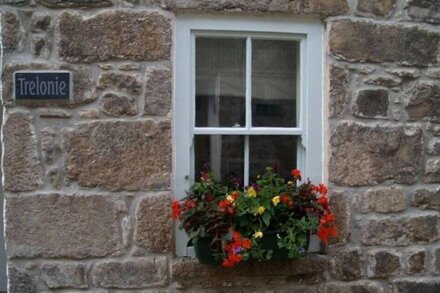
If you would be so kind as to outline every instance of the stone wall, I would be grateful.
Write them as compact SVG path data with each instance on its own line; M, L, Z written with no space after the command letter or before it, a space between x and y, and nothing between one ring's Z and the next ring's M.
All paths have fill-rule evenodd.
M1 19L3 53L3 103L6 108L2 130L4 183L9 292L70 292L75 289L93 292L142 292L173 292L177 290L195 292L440 292L440 26L440 3L436 0L88 0L2 0ZM305 260L244 265L230 270L200 265L195 260L173 257L172 224L168 216L171 193L172 155L171 128L172 108L172 37L175 15L183 12L204 13L258 14L320 17L326 26L326 73L329 137L329 183L339 228L338 238L327 249L327 253L310 255ZM73 72L75 89L72 101L64 106L46 102L21 104L12 100L12 72L21 69L66 69Z

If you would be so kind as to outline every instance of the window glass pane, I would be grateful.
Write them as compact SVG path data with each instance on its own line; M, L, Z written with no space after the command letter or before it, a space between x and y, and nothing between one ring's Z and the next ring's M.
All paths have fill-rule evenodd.
M196 40L196 127L245 127L245 119L246 51L246 39L228 38L212 38L198 37Z
M291 169L297 168L297 136L287 136L281 135L279 136L249 136L250 150L250 157L249 176L250 174L249 182L255 182L257 175L265 173L266 167L271 167L281 176L286 179L290 178Z
M218 135L197 135L195 138L195 179L199 180L201 172L206 164L208 163L211 169L219 180L225 180L233 178L237 178L242 182L244 171L244 136Z
M296 127L297 111L296 107L297 103L297 72L299 43L296 41L272 40L262 40L254 39L252 42L252 125L258 127Z

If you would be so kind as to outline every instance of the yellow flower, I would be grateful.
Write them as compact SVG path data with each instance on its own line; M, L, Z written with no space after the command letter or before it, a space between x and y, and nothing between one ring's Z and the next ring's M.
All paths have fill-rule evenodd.
M254 238L262 238L263 237L263 233L259 230L257 230L253 235Z
M257 213L261 215L262 214L264 213L265 209L263 206L260 206L259 208L258 206Z
M256 197L257 193L255 189L252 187L250 187L247 191L248 196L251 197Z
M275 206L277 206L277 205L280 201L280 196L276 196L272 198L272 201Z
M231 203L232 203L236 200L230 195L229 194L226 198L226 200L230 202Z

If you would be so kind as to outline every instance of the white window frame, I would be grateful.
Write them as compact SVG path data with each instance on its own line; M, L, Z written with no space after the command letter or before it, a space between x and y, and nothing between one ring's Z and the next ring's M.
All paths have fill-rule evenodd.
M236 135L295 135L299 137L300 143L297 156L298 166L303 172L303 178L309 178L314 182L322 182L324 177L323 162L323 55L324 27L320 19L300 18L250 16L196 15L185 14L177 16L174 40L174 60L173 129L174 155L173 166L174 173L173 182L173 192L176 199L185 197L185 191L189 189L193 181L192 177L194 168L193 143L194 135L209 134ZM235 35L278 39L298 40L300 44L300 69L298 89L299 113L298 126L294 128L251 127L250 105L251 101L251 77L249 71L251 64L251 39L247 37L246 86L246 126L242 128L226 128L195 127L195 37L200 35L211 36L233 36ZM177 256L193 255L191 251L187 248L188 238L185 233L175 227L175 237L176 243L175 252ZM312 240L312 244L309 250L319 250L319 243ZM250 152L246 149L245 154Z

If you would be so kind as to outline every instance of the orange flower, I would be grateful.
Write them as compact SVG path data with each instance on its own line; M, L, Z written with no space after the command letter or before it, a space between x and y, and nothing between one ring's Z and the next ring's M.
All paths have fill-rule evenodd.
M280 202L283 203L287 204L289 201L289 196L284 194L280 196Z
M291 175L298 180L301 180L301 171L299 169L295 169L291 171Z
M177 219L181 217L181 212L180 205L179 201L176 200L172 202L172 215L171 215L173 219Z

